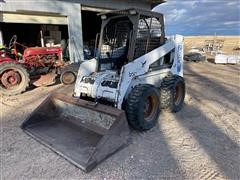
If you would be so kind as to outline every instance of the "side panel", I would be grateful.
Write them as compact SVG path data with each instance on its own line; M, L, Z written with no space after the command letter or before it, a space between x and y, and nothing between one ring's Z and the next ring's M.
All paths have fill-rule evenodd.
M149 66L160 58L164 56L169 52L175 48L175 44L174 41L170 40L165 44L158 48L134 60L133 62L129 63L122 68L121 72L120 81L118 85L118 94L116 98L115 102L117 102L117 108L120 109L121 109L122 103L128 89L133 79L134 79L138 76L143 75L147 73L149 69Z
M157 71L146 73L148 74L142 75L141 75L137 77L133 80L129 86L127 91L125 95L125 98L126 96L127 98L133 87L137 86L135 85L144 84L149 84L153 85L157 87L160 87L162 82L162 79L167 76L170 72L171 71L170 68L165 68L167 69L162 69Z
M158 60L174 49L175 49L175 54L174 61L173 65L171 69L171 72L178 75L183 76L183 36L179 35L176 35L168 40L165 44L158 48L134 60L133 62L129 63L122 68L121 73L120 80L118 86L118 93L116 97L115 102L117 102L117 108L121 110L122 103L125 96L126 95L132 81L136 81L137 77L144 74L148 73L149 67L150 65Z

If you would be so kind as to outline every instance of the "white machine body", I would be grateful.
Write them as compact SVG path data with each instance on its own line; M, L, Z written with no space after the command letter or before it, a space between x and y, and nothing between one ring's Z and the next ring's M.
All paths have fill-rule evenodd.
M83 95L97 100L101 98L113 103L118 109L122 109L122 104L124 100L135 86L141 84L151 84L156 87L160 87L163 78L170 74L178 75L179 76L183 76L183 36L179 35L175 35L167 40L165 44L138 58L128 63L121 68L120 75L117 71L109 70L104 70L96 73L97 61L98 60L94 59L82 63L79 69L74 91L74 96L79 97ZM151 70L150 65L159 60L169 53L172 52L170 57L172 62L172 67L156 70Z

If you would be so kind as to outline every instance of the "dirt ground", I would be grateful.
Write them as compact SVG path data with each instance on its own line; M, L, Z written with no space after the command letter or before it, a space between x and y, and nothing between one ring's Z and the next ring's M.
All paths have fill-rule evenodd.
M87 174L34 140L23 132L19 126L35 107L52 91L56 89L62 88L62 84L50 87L42 87L31 90L23 94L13 97L1 97L0 109L1 115L1 144L0 148L1 162L1 179L102 179L235 179L240 179L240 151L239 147L240 143L240 113L239 109L240 99L240 65L217 65L209 63L186 63L185 68L185 75L187 87L187 93L183 110L175 114L167 112L162 112L157 126L147 132L141 133L131 130L131 138L129 146L109 158L96 167L93 171Z

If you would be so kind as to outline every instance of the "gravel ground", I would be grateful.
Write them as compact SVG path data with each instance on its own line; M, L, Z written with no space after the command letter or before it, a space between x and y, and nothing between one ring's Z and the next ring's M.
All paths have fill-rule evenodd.
M239 149L240 137L239 126L240 114L239 110L240 70L240 65L218 65L207 63L186 63L185 68L185 75L187 87L187 93L183 110L175 114L164 112L162 113L157 126L147 132L141 133L134 131L131 132L131 136L130 145L109 158L103 162L90 173L85 173L44 146L38 143L23 132L19 127L24 120L51 91L62 88L62 85L36 88L18 96L10 97L1 97L0 109L1 113L1 144L0 148L1 162L1 179L102 179L208 179L240 179L240 153Z

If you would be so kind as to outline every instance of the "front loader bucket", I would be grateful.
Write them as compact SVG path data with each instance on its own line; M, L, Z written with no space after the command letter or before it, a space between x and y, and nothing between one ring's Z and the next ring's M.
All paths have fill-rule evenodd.
M112 107L99 104L91 104L87 101L82 100L67 96L64 94L59 94L55 93L47 98L22 124L22 129L31 136L77 166L87 172L94 168L98 163L107 157L126 145L130 133L124 110L123 111Z

